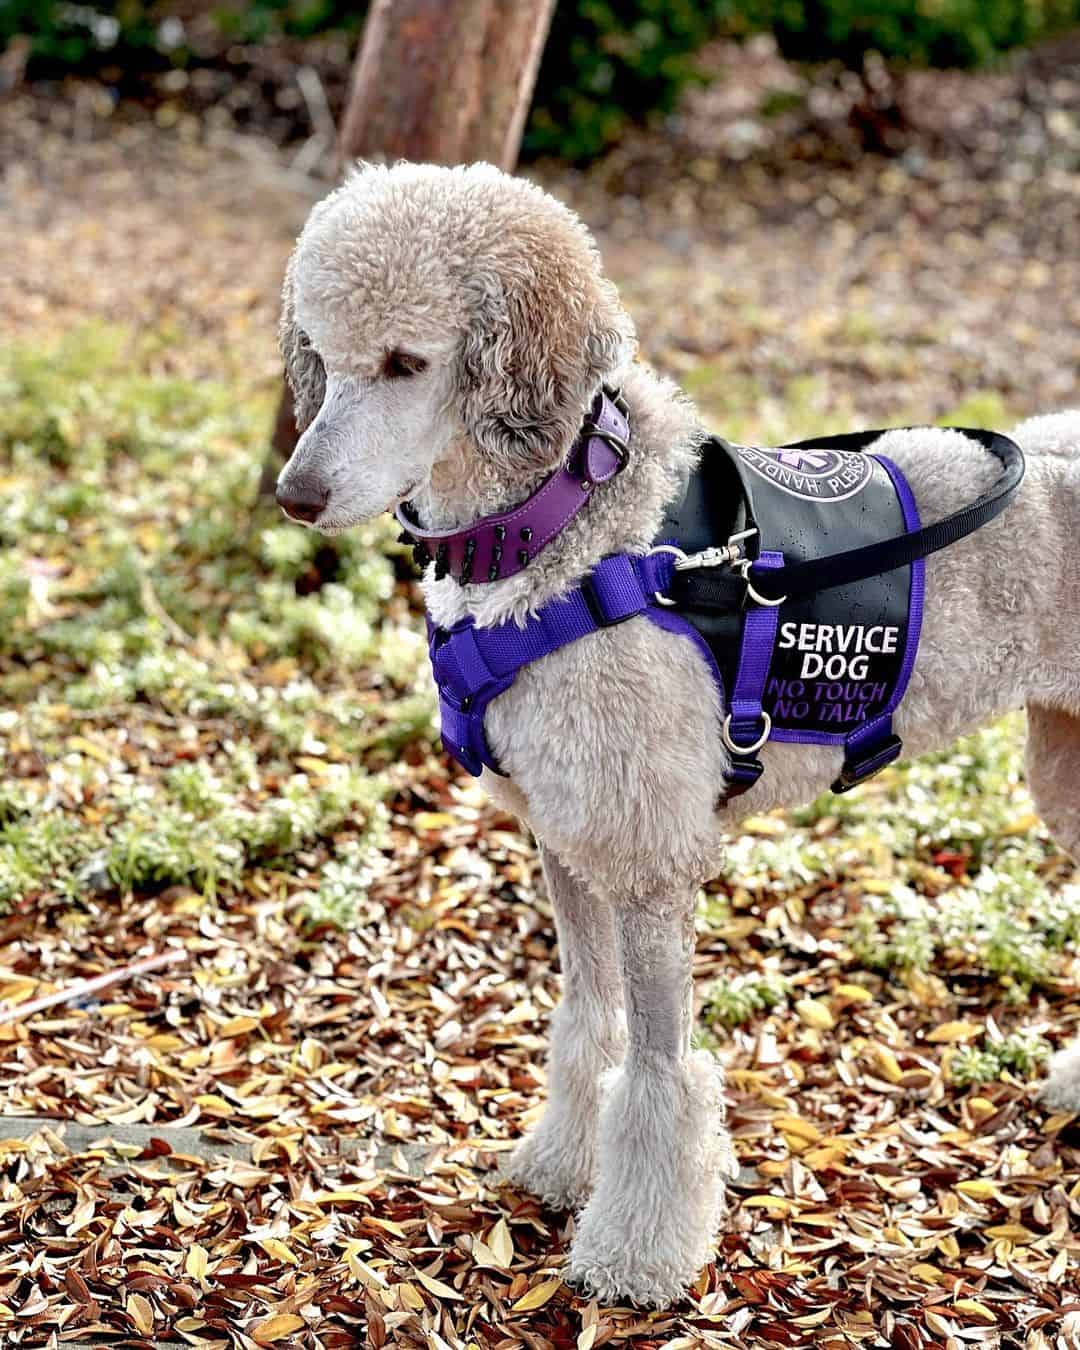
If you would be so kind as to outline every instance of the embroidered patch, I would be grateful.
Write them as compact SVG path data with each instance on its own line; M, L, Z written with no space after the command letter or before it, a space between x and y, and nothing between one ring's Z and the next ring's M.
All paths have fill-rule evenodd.
M822 502L837 502L849 499L864 489L872 477L873 460L861 453L820 448L761 448L746 446L735 446L738 455L750 470L790 495L806 500Z
M795 731L808 728L817 732L848 731L882 713L894 687L903 657L906 623L842 623L789 620L781 622L766 689L764 702L778 726Z

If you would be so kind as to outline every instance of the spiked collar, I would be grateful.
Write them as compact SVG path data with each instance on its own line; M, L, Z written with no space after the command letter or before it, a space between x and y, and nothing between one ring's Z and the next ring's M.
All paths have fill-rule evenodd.
M463 528L444 531L425 530L418 524L409 503L400 504L395 515L403 529L402 540L414 545L414 556L419 566L435 561L437 579L449 575L463 585L502 580L521 571L583 508L596 485L604 483L618 474L628 461L629 411L619 391L599 390L563 463L523 503L505 512L487 516Z

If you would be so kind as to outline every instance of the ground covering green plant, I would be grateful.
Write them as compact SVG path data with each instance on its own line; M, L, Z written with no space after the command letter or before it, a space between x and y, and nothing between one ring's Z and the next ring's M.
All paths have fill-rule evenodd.
M838 797L828 794L788 815L792 827L760 836L750 832L731 844L728 873L753 894L803 897L852 879L861 880L859 911L849 932L852 958L859 968L897 973L976 970L999 981L1005 996L1020 1002L1032 985L1051 984L1061 966L1063 947L1080 939L1080 887L1070 883L1060 853L1036 815L1022 776L1023 716L1016 714L932 755L891 770L860 791ZM720 996L720 1009L737 998L737 985Z
M403 603L393 604L395 544L381 524L342 539L328 576L318 537L253 509L269 408L267 397L141 371L161 363L155 341L94 328L72 335L53 350L9 350L0 365L0 735L6 773L0 796L0 909L48 891L76 901L103 890L186 884L208 892L246 882L253 866L291 860L341 831L340 883L348 873L355 906L380 835L385 781L378 771L396 745L430 732L431 700L420 677L423 640ZM343 920L343 899L332 871L309 907Z
M791 982L780 975L766 973L761 975L745 975L715 986L708 991L702 1013L703 1018L708 1025L730 1028L743 1024L785 1002L791 993Z
M839 975L841 1003L871 998L865 982L885 979L950 1025L942 1039L969 1042L949 1050L948 1075L961 1087L996 1080L1003 1074L1033 1078L1050 1048L1039 1027L1021 1026L1006 1033L973 1021L950 1022L950 1008L992 999L1011 1023L1025 1014L1035 988L1054 993L1070 970L1070 950L1080 939L1080 890L1071 867L1039 821L1022 777L1024 716L1016 714L934 754L889 770L862 788L839 798L828 793L803 808L749 823L746 830L730 843L724 875L702 898L698 919L704 929L726 935L733 948L732 975L706 988L702 1012L707 1044L792 1003L814 1025L832 1014L799 1004L807 953L804 917L812 910L820 927L822 906L836 915L836 936L828 954Z
M1005 1072L1022 1079L1031 1077L1037 1068L1049 1055L1050 1047L1044 1038L1030 1032L1018 1032L996 1040L987 1040L983 1047L966 1046L960 1049L951 1060L949 1070L952 1080L961 1086L995 1081Z

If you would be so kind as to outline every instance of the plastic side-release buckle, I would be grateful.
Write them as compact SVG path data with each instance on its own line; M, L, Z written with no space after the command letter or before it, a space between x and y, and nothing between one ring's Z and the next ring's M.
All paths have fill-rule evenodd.
M868 779L898 759L902 752L902 740L894 734L889 734L882 740L877 740L856 756L846 757L839 775L831 786L832 793L845 793Z
M729 770L725 777L725 789L720 804L725 805L730 801L740 796L754 786L764 771L764 764L755 754L741 757L732 757Z

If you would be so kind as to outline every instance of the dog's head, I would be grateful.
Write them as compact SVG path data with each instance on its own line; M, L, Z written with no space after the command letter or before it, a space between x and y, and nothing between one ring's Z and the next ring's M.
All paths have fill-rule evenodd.
M489 487L531 483L554 468L572 440L593 393L633 357L634 330L610 283L603 278L595 243L575 215L540 188L483 164L453 169L403 163L390 168L361 166L311 213L290 261L284 285L281 341L301 439L278 481L278 500L290 515L332 533L380 513L429 484L434 470L475 478Z

